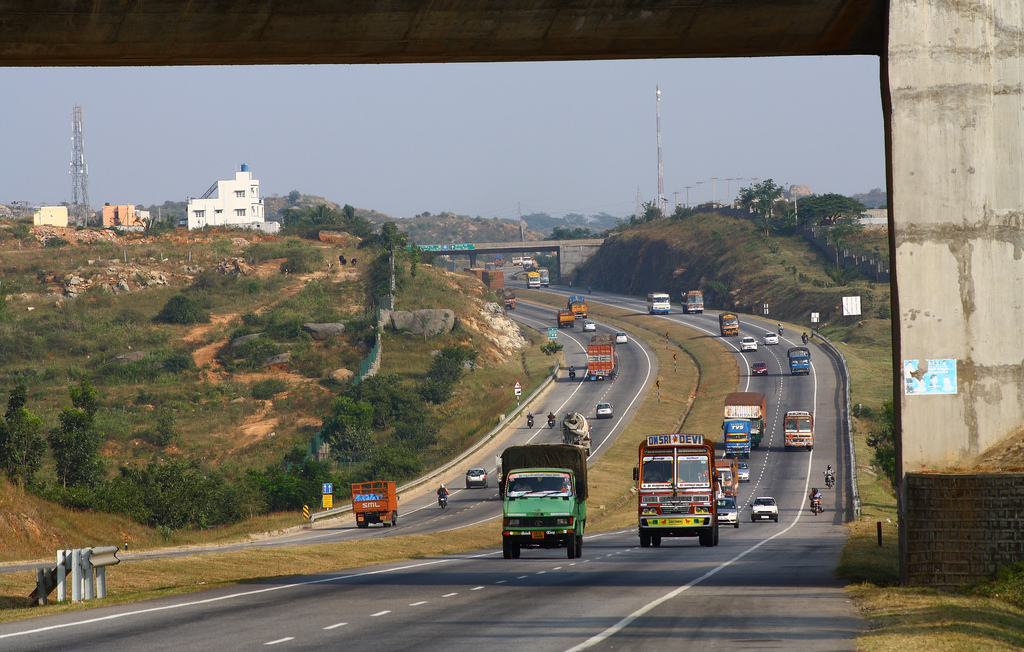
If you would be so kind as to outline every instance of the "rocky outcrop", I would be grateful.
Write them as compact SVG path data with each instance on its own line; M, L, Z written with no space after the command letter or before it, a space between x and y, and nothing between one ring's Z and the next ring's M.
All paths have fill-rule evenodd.
M255 339L263 335L263 332L258 332L242 336L235 338L230 342L229 347L231 348L235 348L245 342L250 340Z
M307 323L303 325L302 330L310 335L313 340L322 341L329 339L331 337L343 335L345 331L345 324L341 322L334 322L332 323Z
M330 373L329 377L331 380L339 383L346 382L351 379L355 375L353 371L345 368L339 368Z
M285 352L268 358L263 362L263 366L275 370L284 370L291 361L292 356L290 352Z
M391 311L389 315L391 325L394 330L407 330L416 334L434 335L450 333L455 323L455 315L453 311L448 309L424 309L411 312L407 311Z
M149 352L143 351L134 351L129 353L121 354L109 358L106 362L109 363L126 364L139 361L149 355Z

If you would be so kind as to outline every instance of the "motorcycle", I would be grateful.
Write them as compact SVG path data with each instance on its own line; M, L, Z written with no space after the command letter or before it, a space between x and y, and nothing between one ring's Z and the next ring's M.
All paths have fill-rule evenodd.
M822 502L820 498L815 498L811 500L811 505L812 513L816 515L823 512Z
M528 428L532 428L534 424L534 418L532 415L528 415L527 418L527 422Z
M570 380L575 380L576 374L576 373L574 369L570 369L568 375Z
M805 346L807 344L809 339L806 333L805 332L802 336L802 342Z
M783 328L780 324L778 327L778 335L781 337L783 334L784 329Z
M834 474L826 474L825 478L826 486L831 489L834 485L835 481Z
M438 497L439 508L444 509L448 506L448 495L442 495Z
M549 416L547 422L547 424L549 428L553 428L555 424L556 420L554 416Z

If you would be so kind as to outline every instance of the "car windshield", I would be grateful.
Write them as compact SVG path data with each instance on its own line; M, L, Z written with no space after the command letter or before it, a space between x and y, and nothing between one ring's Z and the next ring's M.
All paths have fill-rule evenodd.
M755 505L774 505L775 503L774 499L770 498L757 498L755 501Z
M723 497L718 500L718 507L735 508L736 504L734 499L729 497Z
M745 462L739 462L738 464L738 468L742 470L744 469L748 469L748 464Z
M484 469L471 469L468 473L471 475L481 475L485 474L485 473Z
M610 404L606 403L599 403L597 407L599 408L597 409L606 409L610 408Z

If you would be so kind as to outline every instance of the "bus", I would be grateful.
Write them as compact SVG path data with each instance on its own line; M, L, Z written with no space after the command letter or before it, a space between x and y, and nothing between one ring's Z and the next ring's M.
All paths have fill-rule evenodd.
M668 314L670 311L670 298L668 294L664 293L652 293L647 295L647 305L649 314Z
M739 330L739 326L738 315L731 313L722 313L719 315L720 329L721 336L738 336Z
M649 436L639 444L639 458L633 474L638 490L638 529L641 547L660 546L663 537L698 537L700 546L711 547L718 545L717 494L720 490L716 474L714 445L699 434L666 434Z
M813 415L807 411L787 411L784 420L784 443L787 450L795 448L805 448L809 451L813 449Z
M540 283L541 287L549 287L550 278L549 273L549 269L541 267L536 270L540 276Z
M541 287L541 275L537 272L531 272L533 271L527 273L527 286L532 289Z

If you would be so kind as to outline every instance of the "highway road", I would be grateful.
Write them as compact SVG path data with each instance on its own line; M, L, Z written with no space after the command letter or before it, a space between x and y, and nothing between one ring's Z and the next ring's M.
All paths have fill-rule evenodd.
M561 549L524 552L521 560L502 560L500 549L370 567L351 572L281 579L120 606L49 616L0 626L0 650L43 650L70 643L84 650L247 649L271 646L283 649L466 650L523 648L533 650L596 650L705 649L710 646L744 649L852 650L863 623L832 572L847 534L841 524L851 515L844 443L841 439L839 371L821 349L812 346L812 375L792 378L785 368L785 350L799 335L794 333L782 344L735 356L742 372L739 390L764 391L769 397L769 430L761 447L750 456L751 482L740 486L741 505L757 495L773 495L781 506L779 523L750 523L747 510L741 511L740 528L723 528L718 548L700 548L695 539L665 539L660 548L640 548L636 529L586 535L582 558L569 560ZM630 386L642 393L644 347L632 340L626 348L636 354L614 383L560 381L539 410L584 407L589 418L598 399L615 403L618 419L594 425L601 444L621 430L629 413ZM366 537L445 529L484 520L499 507L492 490L462 490L454 496L452 510L439 511L428 495L401 516L398 528L371 530ZM816 416L816 444L812 453L783 450L781 417L786 409L812 409ZM826 514L812 517L807 507L806 493L830 461L841 472L836 491L826 494ZM717 314L664 316L717 338ZM514 316L535 327L551 324L551 308L533 309L521 301ZM592 299L646 313L646 303L634 298L595 294ZM517 428L515 437L554 442L558 430ZM741 335L762 335L772 324L741 319ZM361 535L352 526L303 534L342 538ZM769 376L749 376L749 364L756 359L769 363ZM572 365L575 346L561 337ZM723 340L724 345L737 349L737 337ZM562 332L578 343L582 334Z

